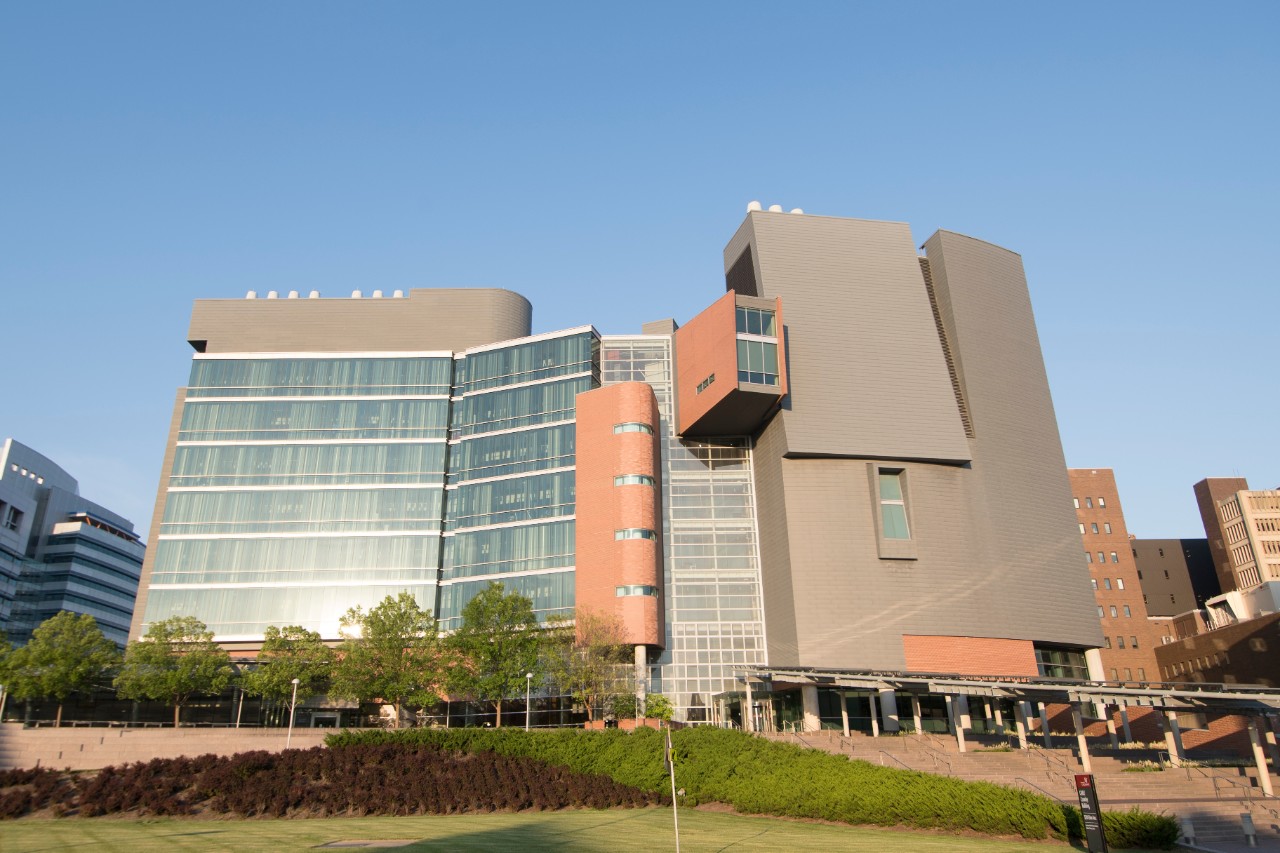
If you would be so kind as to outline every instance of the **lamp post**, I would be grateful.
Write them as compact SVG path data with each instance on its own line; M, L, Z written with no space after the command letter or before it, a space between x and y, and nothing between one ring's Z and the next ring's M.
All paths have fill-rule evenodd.
M290 748L292 732L294 724L294 719L296 707L297 691L300 683L300 679L295 677L291 682L293 687L292 694L290 715L287 739L286 744L286 749Z
M530 731L531 709L531 681L533 676L533 672L526 672L526 713L525 730Z

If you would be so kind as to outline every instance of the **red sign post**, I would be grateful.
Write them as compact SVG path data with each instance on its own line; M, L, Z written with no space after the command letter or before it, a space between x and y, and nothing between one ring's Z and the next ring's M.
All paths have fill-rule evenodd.
M1074 776L1079 805L1082 815L1087 846L1089 853L1109 853L1093 775L1089 774L1079 774Z

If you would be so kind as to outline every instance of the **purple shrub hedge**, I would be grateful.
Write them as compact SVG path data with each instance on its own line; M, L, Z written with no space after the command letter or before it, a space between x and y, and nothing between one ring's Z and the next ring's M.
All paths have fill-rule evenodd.
M173 816L207 813L278 817L297 816L447 814L501 811L548 810L578 807L595 808L641 807L669 802L669 798L615 782L610 777L585 774L526 757L448 751L432 745L377 744L269 752L248 752L229 757L206 755L193 758L161 759L107 768L92 774L78 774L47 769L0 771L0 819L11 819L48 809L55 815L97 816L120 813Z

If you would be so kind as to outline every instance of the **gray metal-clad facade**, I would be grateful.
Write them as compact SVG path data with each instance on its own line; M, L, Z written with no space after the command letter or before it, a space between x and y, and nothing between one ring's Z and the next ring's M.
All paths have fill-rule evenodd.
M906 669L903 635L1002 638L1079 648L1098 646L1101 638L1069 499L1066 470L1021 263L1013 252L944 231L925 244L933 281L930 293L907 225L754 211L724 252L727 283L742 285L744 268L754 269L757 295L783 298L791 395L757 438L754 456L770 664ZM877 481L883 471L902 479L911 534L905 542L882 535ZM971 439L961 414L962 401L972 421Z

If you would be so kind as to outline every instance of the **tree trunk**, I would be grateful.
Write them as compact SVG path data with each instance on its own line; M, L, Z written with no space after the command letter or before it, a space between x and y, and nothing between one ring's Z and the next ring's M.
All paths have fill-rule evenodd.
M60 727L61 723L63 708L62 702L58 704L56 715L55 727Z
M181 704L175 701L174 706L174 711L173 726L176 730L180 725L180 720Z
M399 699L393 704L394 713L393 729L399 729L401 724L401 707Z
M496 716L495 723L495 727L499 729L502 725L502 700L498 699L495 703Z

